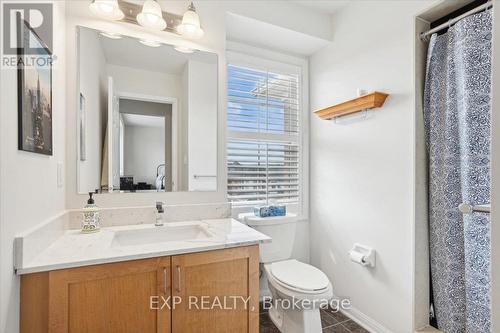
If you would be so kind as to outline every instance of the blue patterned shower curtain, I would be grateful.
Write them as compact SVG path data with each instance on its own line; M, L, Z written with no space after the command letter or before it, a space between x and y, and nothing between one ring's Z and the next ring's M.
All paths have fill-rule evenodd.
M490 10L464 18L442 35L433 35L429 44L424 99L424 112L429 162L429 224L431 275L433 287L434 308L439 329L446 333L490 333L490 238L489 217L486 213L461 214L456 207L461 203L482 204L490 203L490 141L491 45L492 19Z

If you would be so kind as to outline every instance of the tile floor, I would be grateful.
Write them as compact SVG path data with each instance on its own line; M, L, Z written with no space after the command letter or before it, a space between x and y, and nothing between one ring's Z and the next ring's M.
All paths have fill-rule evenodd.
M341 313L333 311L329 309L321 310L321 320L323 329L323 333L368 333L370 332L363 328L353 321ZM261 307L260 312L260 333L280 333L276 326L274 325L269 317L268 312Z

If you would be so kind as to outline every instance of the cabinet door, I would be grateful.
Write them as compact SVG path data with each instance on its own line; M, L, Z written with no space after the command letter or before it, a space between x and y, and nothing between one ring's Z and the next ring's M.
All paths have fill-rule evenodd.
M201 332L208 333L232 333L236 332L241 333L249 332L258 333L259 327L258 319L259 265L258 246L236 248L182 255L172 257L172 293L175 298L179 297L176 305L172 310L172 332L177 333Z
M171 315L168 306L159 309L164 303L157 298L168 298L171 290L170 281L170 257L157 258L91 266L50 272L49 283L49 332L94 333L140 333L170 332L171 325L170 320Z

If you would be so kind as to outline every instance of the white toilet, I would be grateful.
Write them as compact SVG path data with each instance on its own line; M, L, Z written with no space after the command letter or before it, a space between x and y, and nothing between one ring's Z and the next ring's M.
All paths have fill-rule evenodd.
M324 304L332 298L332 286L326 275L320 270L312 266L290 258L296 236L297 218L292 214L282 217L259 218L249 214L241 214L239 217L241 221L272 238L272 243L260 244L260 261L263 265L268 284L273 300L273 305L269 310L270 318L282 333L320 333L322 329L319 309L320 305Z

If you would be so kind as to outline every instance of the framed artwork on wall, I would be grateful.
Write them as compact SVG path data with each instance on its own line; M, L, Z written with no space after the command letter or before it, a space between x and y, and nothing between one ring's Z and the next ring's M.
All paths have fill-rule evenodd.
M17 23L18 41L18 116L18 149L25 151L47 155L53 155L52 106L52 53L27 22L18 17ZM30 54L26 54L27 45L30 52ZM32 54L34 49L37 54Z

